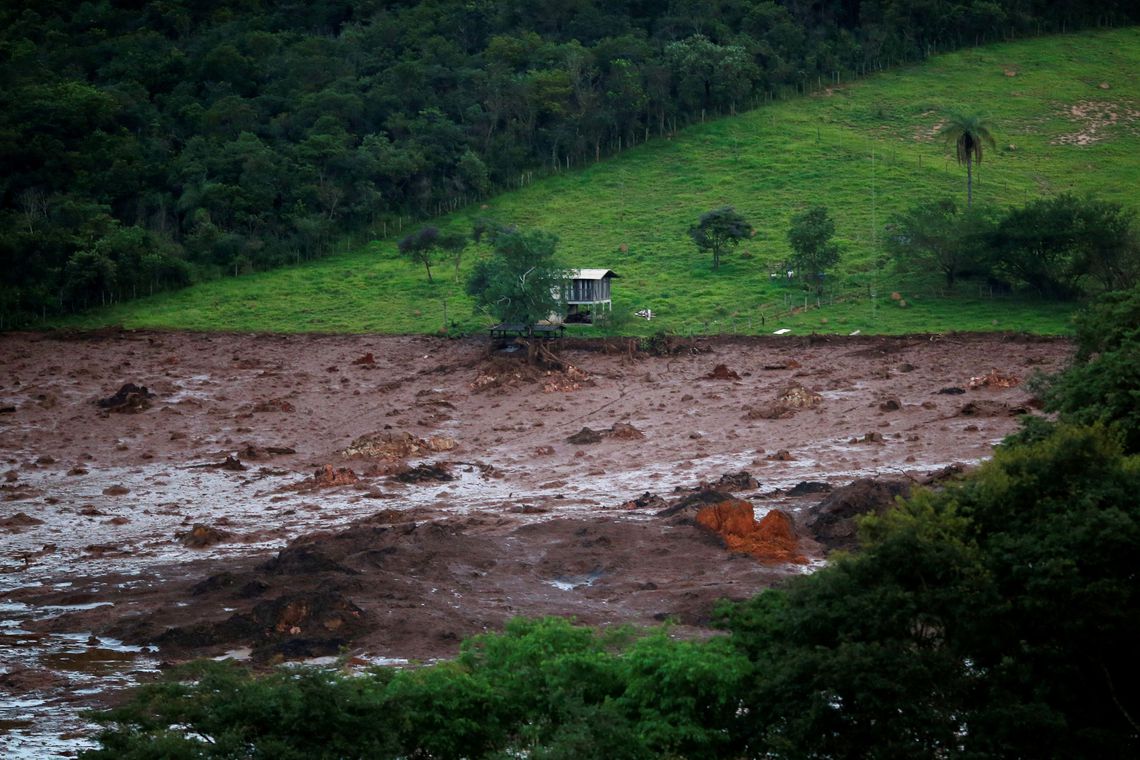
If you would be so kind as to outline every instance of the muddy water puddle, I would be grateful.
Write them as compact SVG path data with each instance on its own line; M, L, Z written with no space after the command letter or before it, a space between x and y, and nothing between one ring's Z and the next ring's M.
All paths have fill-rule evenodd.
M0 756L19 758L68 756L89 745L95 728L81 716L97 696L136 684L158 670L157 653L111 640L93 638L90 632L41 633L26 625L113 603L114 589L87 582L80 588L69 579L115 572L119 587L144 584L148 569L202 560L272 553L297 536L317 530L336 530L381 509L425 509L443 516L509 512L519 522L606 513L608 519L649 520L653 514L616 509L619 504L648 490L666 497L703 480L711 482L724 473L750 470L761 482L753 495L757 519L776 506L795 511L803 504L787 502L782 493L803 480L822 480L837 486L859 477L901 473L893 447L885 444L854 461L850 447L836 439L799 450L791 461L768 461L760 449L688 457L682 461L652 462L607 473L596 463L566 462L551 468L550 478L536 484L522 465L503 466L496 475L477 463L450 463L451 481L405 485L381 478L363 480L361 484L314 491L292 490L304 479L300 474L250 471L237 473L164 464L95 468L79 479L55 470L32 471L22 478L28 486L52 497L22 503L20 509L41 522L4 537L0 586L0 653L7 676L22 674L32 688L0 692ZM215 526L228 534L221 542L202 548L187 548L178 538L196 524ZM36 587L62 594L68 602L31 607L12 598ZM549 585L568 594L590 586L597 578L588 575L550 578ZM937 469L948 462L914 461L905 466L916 473ZM409 465L446 463L445 456L410 463ZM796 569L806 573L822 564L816 561ZM872 461L875 453L893 464Z

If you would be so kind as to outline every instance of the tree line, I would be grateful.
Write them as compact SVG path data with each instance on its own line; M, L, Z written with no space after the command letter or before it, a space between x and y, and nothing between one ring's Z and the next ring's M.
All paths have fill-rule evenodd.
M1140 621L1134 557L1140 540L1140 360L1140 288L1106 295L1076 320L1077 351L1067 371L1037 380L1035 388L1054 417L1033 416L976 472L935 492L920 489L881 516L863 519L860 551L831 559L829 566L717 612L724 635L700 640L677 640L667 630L598 632L556 619L513 621L504 631L469 639L456 660L404 669L379 668L355 677L330 669L281 669L259 677L236 665L202 662L138 690L124 705L100 715L107 729L84 758L542 758L694 758L1135 757L1140 750L1140 702L1131 683L1140 659L1134 640Z
M262 269L320 256L347 230L383 236L399 233L407 220L430 217L513 186L536 170L555 170L595 160L701 119L751 106L770 93L842 70L863 70L998 36L1135 20L1137 8L1117 0L1065 4L1034 0L882 0L868 1L674 0L667 2L572 0L555 4L481 0L266 2L108 0L78 5L57 0L13 0L0 7L0 262L0 318L5 326L36 316L125 299L211 277Z

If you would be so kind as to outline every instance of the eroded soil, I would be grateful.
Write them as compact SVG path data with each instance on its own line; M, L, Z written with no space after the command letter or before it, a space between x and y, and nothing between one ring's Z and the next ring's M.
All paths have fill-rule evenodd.
M889 504L894 495L951 464L981 461L1034 405L1024 379L1060 368L1071 349L1066 342L1001 336L728 340L671 346L668 356L637 355L628 344L570 343L559 353L570 369L538 371L507 355L489 356L485 341L373 336L298 336L109 332L94 335L0 335L0 455L4 461L0 509L0 699L0 751L66 752L47 737L87 729L60 714L104 698L108 686L135 681L168 662L195 656L245 655L263 663L347 653L358 661L425 660L453 655L466 635L498 628L513 615L567 615L589 624L677 622L679 635L703 635L717 598L742 598L822 562L828 549L853 545L852 515ZM718 535L710 528L731 523L737 533Z

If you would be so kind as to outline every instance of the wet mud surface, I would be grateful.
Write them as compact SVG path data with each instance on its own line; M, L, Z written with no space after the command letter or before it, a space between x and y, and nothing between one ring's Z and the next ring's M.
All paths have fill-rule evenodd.
M513 615L564 615L592 624L676 622L679 635L704 635L717 599L742 598L821 564L829 550L853 546L853 516L887 507L894 497L956 462L967 467L983 459L1034 405L1024 379L1061 368L1071 348L1066 342L1001 336L728 340L657 346L661 355L632 354L626 342L567 344L561 370L535 370L509 355L489 355L485 341L417 337L232 335L110 331L93 335L0 335L0 754L32 757L72 754L91 730L76 713L173 662L197 656L238 656L264 664L349 654L357 662L425 661L454 654L464 636L498 628Z

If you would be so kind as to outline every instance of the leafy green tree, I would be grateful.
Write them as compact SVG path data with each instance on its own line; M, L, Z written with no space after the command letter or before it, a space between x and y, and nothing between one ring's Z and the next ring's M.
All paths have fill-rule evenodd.
M467 282L466 292L475 299L475 308L501 322L531 326L558 310L557 294L566 278L566 270L555 258L557 236L540 230L523 231L513 228L497 228L492 231L493 256L477 261Z
M714 270L719 268L721 256L728 249L734 247L744 240L752 236L754 230L744 217L728 205L708 211L701 215L699 222L689 228L689 235L700 251L712 253Z
M802 276L812 278L817 294L823 291L823 278L827 269L839 261L840 253L838 245L833 242L832 238L835 232L835 225L826 207L816 205L792 217L788 233L788 240L793 252L790 263Z
M940 129L938 135L955 146L956 157L960 165L965 163L967 170L967 207L972 206L972 184L973 164L982 162L984 146L988 145L992 148L997 145L991 133L992 125L982 116L975 114L964 114L949 111L946 115L947 122Z
M457 233L443 233L435 226L427 226L401 239L398 244L399 251L415 263L425 266L429 282L433 282L431 269L439 252L448 254L454 266L457 279L463 251L467 243L466 237Z

